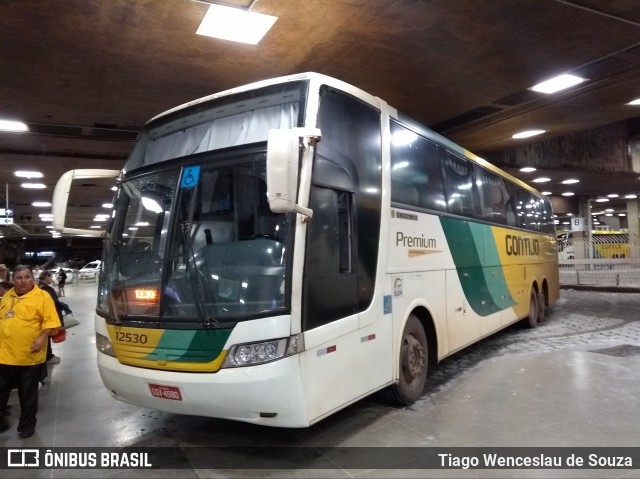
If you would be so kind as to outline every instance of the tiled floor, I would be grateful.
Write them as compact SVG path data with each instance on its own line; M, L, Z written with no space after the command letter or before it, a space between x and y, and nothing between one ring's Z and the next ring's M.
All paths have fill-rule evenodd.
M533 331L513 327L429 369L429 386L421 400L410 408L389 407L375 396L362 401L307 429L273 429L211 418L180 416L142 408L114 401L102 385L97 369L93 322L96 285L68 286L66 299L82 323L71 330L65 343L54 345L54 352L62 358L61 364L50 366L50 381L41 391L37 435L25 440L18 439L14 428L0 435L0 447L34 447L59 448L159 446L176 455L175 469L129 470L100 469L92 470L64 469L0 470L0 477L178 477L375 477L640 477L640 464L634 463L635 469L590 470L586 469L453 469L385 468L376 460L392 460L392 451L404 453L418 446L427 451L461 451L455 447L482 447L497 451L504 447L606 447L615 448L640 446L640 353L639 294L606 293L564 290L560 302L550 311L547 321ZM340 455L354 450L325 448L373 447L380 449L358 449L373 458L358 467ZM312 458L284 466L287 449L265 450L277 446L299 447ZM281 454L267 469L253 469L260 460ZM236 446L224 461L220 462L221 446ZM12 395L13 414L10 419L14 425L19 408L16 395Z

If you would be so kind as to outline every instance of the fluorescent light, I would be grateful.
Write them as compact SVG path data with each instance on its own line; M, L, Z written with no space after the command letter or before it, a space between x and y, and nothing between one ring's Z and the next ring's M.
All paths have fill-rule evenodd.
M17 177L25 178L29 179L34 178L41 178L44 176L42 172L36 171L29 171L19 170L14 172L14 175Z
M609 200L608 198L607 198L599 198L594 201L601 203L610 201Z
M212 4L209 8L196 32L197 34L227 40L256 45L273 25L278 17L251 12L235 8Z
M629 194L631 195L627 195L623 198L628 199L633 199L637 198L637 195L633 194Z
M101 205L103 206L101 207L111 209L113 206L113 204L109 203L105 203Z
M619 195L614 193L615 194L608 194L607 197L611 198L615 198L619 197Z
M548 196L552 194L552 192L548 191L544 191L540 193L543 195Z
M631 105L640 105L640 98L636 99L635 99L628 103L626 104Z
M42 189L46 188L46 185L41 183L23 183L20 185L22 188L33 189Z
M542 183L546 182L551 181L550 178L544 177L541 177L531 180L533 183Z
M512 135L513 140L514 139L521 139L530 137L538 135L546 132L546 130L526 130L528 131L523 131Z
M32 206L37 207L50 207L52 206L50 202L39 202L37 201L32 203Z
M572 192L566 192L561 194L563 195L561 196L572 196L575 194Z
M100 225L91 225L90 228L95 229L99 229L103 227Z
M560 183L565 184L572 184L579 183L580 180L576 179L566 179L568 180L564 180Z
M21 132L29 131L28 126L24 123L19 121L5 120L0 120L0 130L4 131Z
M549 94L557 92L584 82L586 79L574 75L566 74L562 74L531 87L531 90L538 92Z
M532 167L524 167L519 170L520 171L526 173L536 171L536 168Z

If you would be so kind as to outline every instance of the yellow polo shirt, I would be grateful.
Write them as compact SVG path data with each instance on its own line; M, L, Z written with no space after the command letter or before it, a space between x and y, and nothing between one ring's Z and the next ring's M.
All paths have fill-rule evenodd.
M46 291L41 290L37 285L34 288L21 296L17 295L14 287L5 293L0 303L0 364L25 366L43 363L46 359L46 346L40 351L36 353L30 353L31 345L44 329L52 329L54 333L61 326L53 299Z

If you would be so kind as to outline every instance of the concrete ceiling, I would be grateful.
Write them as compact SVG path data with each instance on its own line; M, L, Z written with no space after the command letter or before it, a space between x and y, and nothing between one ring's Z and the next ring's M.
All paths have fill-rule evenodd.
M547 129L546 139L563 137L618 122L634 122L640 109L625 104L640 96L640 6L637 0L268 0L226 2L279 17L273 28L257 46L233 43L194 34L209 5L190 0L5 0L0 3L0 117L25 121L32 133L0 133L0 198L4 207L6 192L16 213L15 221L26 234L47 235L46 223L39 220L32 201L50 201L56 179L66 170L76 168L121 168L139 130L150 117L184 102L248 82L305 71L316 71L340 78L388 101L392 105L479 155L511 150L522 144L510 139L513 132L533 128ZM88 181L79 195L72 199L68 214L70 226L87 228L93 217L112 196L107 186ZM640 189L637 174L608 175L584 172L582 182L573 188L577 195L636 192ZM528 87L565 71L580 74L590 80L564 94L548 96L531 92ZM21 189L13 170L42 170L47 189L38 191ZM2 228L1 234L18 234L19 229Z

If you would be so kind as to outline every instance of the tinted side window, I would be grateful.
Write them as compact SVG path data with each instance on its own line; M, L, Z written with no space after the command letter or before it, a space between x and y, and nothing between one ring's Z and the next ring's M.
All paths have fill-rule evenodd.
M476 210L475 191L473 177L473 168L472 163L442 148L439 148L440 156L442 160L443 178L448 212L459 215L474 217L479 216Z
M509 196L502 177L475 164L475 182L478 193L480 217L488 221L503 224L508 224L507 218L508 214L507 205Z
M413 206L441 210L445 209L445 204L440 164L437 154L437 146L432 142L391 121L391 201Z

